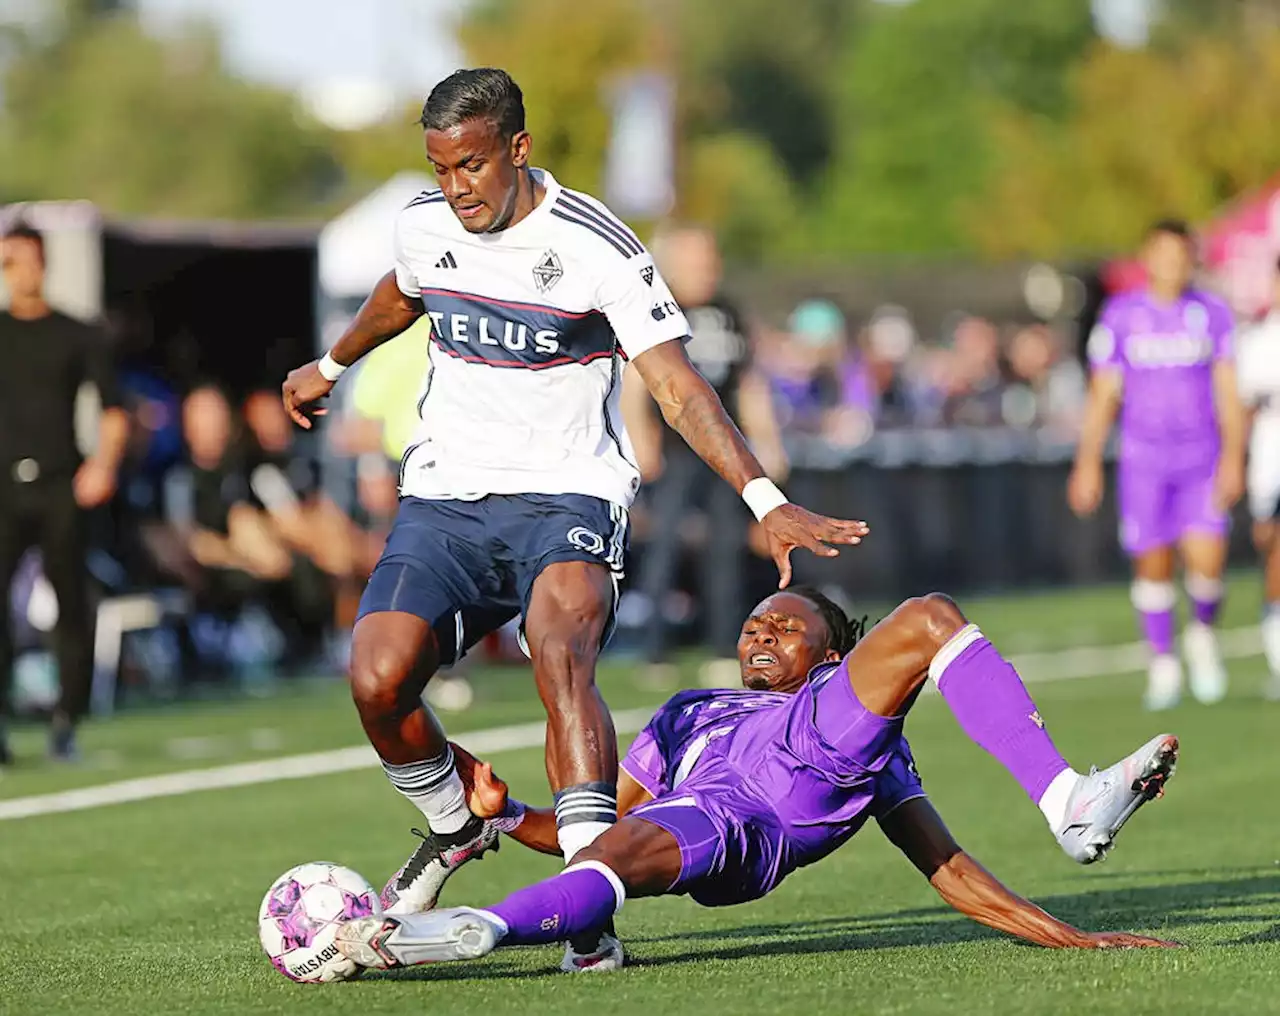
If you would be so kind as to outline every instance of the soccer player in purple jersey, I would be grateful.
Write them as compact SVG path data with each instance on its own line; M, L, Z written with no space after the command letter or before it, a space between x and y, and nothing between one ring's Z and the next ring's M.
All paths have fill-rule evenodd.
M732 905L763 897L795 869L818 861L845 843L872 817L952 907L984 924L1043 946L1091 948L1173 944L1126 933L1088 933L1061 922L1006 888L958 846L924 793L902 728L905 716L930 678L968 736L1000 761L1038 806L1062 848L1079 863L1091 863L1108 851L1121 827L1145 801L1162 793L1176 762L1178 739L1162 734L1108 769L1081 776L1060 756L1018 674L951 599L937 593L907 601L856 643L844 612L815 590L800 588L774 594L757 606L742 629L738 652L744 690L685 690L667 702L633 743L621 767L618 823L575 857L569 868L486 909L454 908L424 914L353 921L338 930L338 949L364 966L379 968L480 957L499 945L547 944L574 939L595 940L627 898L685 893L704 906ZM491 768L458 750L473 812L498 817L508 835L541 853L558 853L554 813L513 802Z
M1179 701L1182 683L1181 665L1174 649L1174 550L1180 551L1193 615L1182 636L1192 692L1200 702L1216 702L1225 695L1227 680L1213 628L1222 598L1230 509L1242 495L1244 484L1245 424L1232 352L1233 315L1220 299L1190 286L1194 265L1194 240L1185 224L1171 221L1157 224L1149 232L1142 254L1148 277L1146 290L1115 296L1106 303L1087 346L1093 375L1081 436L1068 491L1069 506L1081 516L1095 512L1103 495L1103 453L1114 420L1119 414L1118 506L1121 544L1133 563L1132 599L1152 654L1145 703L1148 709L1170 708Z

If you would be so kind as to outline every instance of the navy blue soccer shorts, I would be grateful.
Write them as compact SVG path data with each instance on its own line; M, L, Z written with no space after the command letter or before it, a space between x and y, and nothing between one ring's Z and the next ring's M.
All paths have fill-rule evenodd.
M578 494L558 495L526 494L518 495L490 495L475 501L402 498L388 541L362 596L358 618L374 612L397 611L413 614L433 625L444 666L455 663L485 636L526 611L536 578L549 564L570 561L583 561L605 565L614 576L615 604L628 538L628 517L625 508L599 498ZM604 639L612 633L612 610Z

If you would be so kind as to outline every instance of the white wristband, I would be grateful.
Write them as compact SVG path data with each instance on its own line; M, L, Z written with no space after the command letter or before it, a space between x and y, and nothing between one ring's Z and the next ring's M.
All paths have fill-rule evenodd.
M772 481L765 477L759 477L749 481L742 490L741 497L759 521L763 521L764 517L773 510L789 502L787 497Z
M327 380L331 382L336 382L341 375L348 369L348 366L338 363L332 356L331 352L326 352L318 363L318 369L320 374Z

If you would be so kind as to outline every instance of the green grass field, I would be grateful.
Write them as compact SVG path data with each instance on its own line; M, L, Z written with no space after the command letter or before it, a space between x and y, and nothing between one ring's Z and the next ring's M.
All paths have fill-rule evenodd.
M588 1013L1025 1013L1280 1013L1280 811L1270 793L1280 708L1260 702L1261 660L1235 662L1231 697L1211 710L1189 704L1156 719L1138 710L1142 678L1133 674L1039 684L1032 691L1059 745L1077 767L1107 763L1163 728L1183 738L1182 762L1167 797L1139 813L1106 863L1081 869L1059 852L1038 813L998 765L965 739L936 695L921 700L907 727L925 785L960 842L1010 885L1064 918L1091 929L1137 929L1179 939L1186 950L1093 954L1040 950L1008 940L953 915L872 826L830 859L796 874L766 901L713 912L679 899L630 902L618 921L633 964L619 975L567 977L554 972L560 953L553 948L504 951L474 965L425 968L330 986L296 986L272 971L257 946L255 919L260 896L279 873L304 859L341 860L379 884L411 848L415 814L373 769L0 822L0 1013ZM85 730L86 763L75 771L29 762L0 781L0 800L143 775L360 744L360 733L342 687L318 682L286 688L270 697L136 712ZM1132 640L1134 636L1123 589L969 603L971 616L1015 653ZM558 866L508 843L498 855L465 869L449 885L446 901L485 904ZM539 709L527 676L517 669L477 675L476 707L450 723L458 731L536 719ZM518 796L537 803L548 799L539 751L522 749L493 759ZM608 666L601 680L615 709L655 703L655 694L633 683L628 665ZM1228 625L1256 619L1255 582L1248 576L1235 585ZM40 731L30 730L17 743L21 753L38 754Z

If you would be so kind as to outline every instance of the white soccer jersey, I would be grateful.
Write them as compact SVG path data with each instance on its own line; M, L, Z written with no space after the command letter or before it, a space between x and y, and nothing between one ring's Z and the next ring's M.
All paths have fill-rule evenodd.
M1249 449L1248 484L1251 515L1258 519L1270 519L1280 512L1280 312L1272 312L1264 321L1240 335L1237 346L1237 367L1242 400L1255 414Z
M619 408L623 362L661 343L686 337L690 327L642 243L600 201L560 186L546 170L532 170L546 188L541 203L516 225L492 234L468 234L437 189L423 193L401 212L396 225L396 278L402 292L423 300L431 320L431 364L419 394L419 424L401 467L401 493L427 499L477 499L490 494L587 494L629 507L640 481Z

